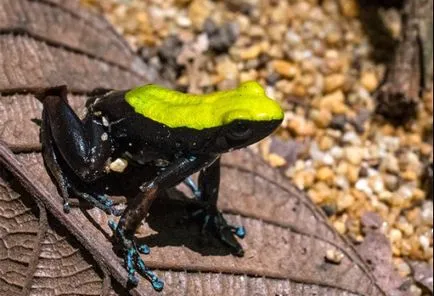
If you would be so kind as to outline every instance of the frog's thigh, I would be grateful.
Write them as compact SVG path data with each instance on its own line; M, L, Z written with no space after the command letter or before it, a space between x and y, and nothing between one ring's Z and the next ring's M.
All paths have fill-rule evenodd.
M98 178L104 171L105 160L109 157L110 149L110 144L103 135L105 132L103 126L97 124L90 119L84 123L80 120L66 101L66 92L57 87L58 91L55 89L48 90L42 99L43 103L46 125L50 126L52 142L44 144L55 146L64 160L73 171L84 181L90 182Z

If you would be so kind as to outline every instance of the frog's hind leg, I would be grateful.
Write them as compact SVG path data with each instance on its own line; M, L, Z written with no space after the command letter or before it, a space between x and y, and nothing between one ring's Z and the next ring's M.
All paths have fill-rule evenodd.
M48 89L37 97L44 105L42 117L41 135L40 135L44 160L47 167L51 174L55 179L57 183L64 201L64 209L67 213L70 209L69 202L69 194L71 193L83 198L93 205L103 210L108 213L116 213L116 211L112 206L111 201L104 196L80 192L64 172L59 164L68 166L83 183L92 182L104 174L103 167L110 151L110 145L109 141L101 141L101 136L104 132L104 128L88 120L83 124L68 104L66 97L67 91L66 86L62 86Z
M42 152L45 164L48 167L49 171L56 181L59 187L64 203L63 207L65 212L70 212L69 198L69 194L68 190L71 186L71 184L63 173L58 162L57 156L54 150L54 141L52 137L50 122L48 116L47 112L43 109L42 116L42 120L41 124L40 137L42 145Z

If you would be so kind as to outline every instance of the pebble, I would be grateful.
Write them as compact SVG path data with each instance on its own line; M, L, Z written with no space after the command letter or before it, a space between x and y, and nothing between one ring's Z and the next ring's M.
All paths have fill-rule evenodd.
M221 59L219 59L217 63L216 68L217 73L226 79L237 79L239 74L237 64L231 60L228 56L226 56Z
M343 15L347 17L353 18L359 16L360 10L360 8L358 2L355 0L339 0L341 10Z
M326 151L331 149L335 144L334 139L329 136L325 135L319 141L319 147L322 151Z
M261 52L263 51L263 47L259 44L255 44L255 45L249 47L241 50L240 53L240 58L244 60L254 59L258 57Z
M398 229L394 229L396 228L392 229L391 230L389 234L389 237L392 243L396 243L400 241L401 239L402 241L402 232Z
M205 21L210 15L213 7L212 3L208 0L193 0L190 5L188 11L188 15L193 25L196 29L202 29L203 25Z
M348 109L344 103L344 95L342 91L338 90L334 92L327 95L323 97L320 103L320 107L321 109L325 109L336 114L342 114L346 113L347 109Z
M431 201L426 201L423 206L422 212L421 214L422 222L427 225L430 226L434 225L433 224L433 202Z
M273 68L277 73L286 78L294 78L300 72L296 65L290 62L283 60L276 60L272 62Z
M363 72L361 75L361 83L369 92L373 92L378 88L379 82L379 81L376 74L374 72L370 71L368 72Z
M331 185L334 181L334 173L332 169L328 167L321 167L317 172L317 179Z
M340 198L338 198L337 203L337 208L338 212L341 212L353 205L355 201L354 197L351 194L347 193Z
M385 186L388 190L392 192L397 190L399 187L399 179L397 176L389 174L387 174L383 176L384 181L385 185Z
M335 264L340 264L344 257L344 254L341 252L337 250L333 249L330 249L326 251L326 255L325 257L328 262Z
M335 178L335 182L336 186L342 190L348 190L350 187L350 185L347 177L345 176L340 175Z
M324 90L327 94L328 93L335 91L339 89L344 85L345 81L345 76L342 74L333 74L326 76L324 82Z
M413 181L417 180L417 174L413 171L408 170L406 171L402 173L401 172L401 176L404 180L409 181Z
M380 170L384 172L388 172L394 174L395 174L399 173L400 169L399 168L399 164L398 160L393 154L389 153L382 159L380 166Z
M398 271L401 276L402 277L406 277L411 274L411 268L403 259L399 258L398 260L395 260L394 264L397 268Z
M331 122L333 117L331 112L325 109L319 109L321 110L313 109L311 113L311 118L316 125L321 128L326 128Z
M181 15L176 18L176 21L178 25L179 26L183 28L187 28L191 26L192 24L191 20L188 17L184 16Z
M359 174L360 168L356 166L352 165L349 165L348 168L347 173L348 179L351 184L355 184L359 179Z
M286 160L282 157L279 155L275 153L270 153L268 156L268 160L271 166L276 167L281 167L287 164Z
M361 148L354 146L350 147L348 147L344 148L344 154L346 158L351 164L356 165L360 165L363 159L363 151Z
M343 135L342 140L344 143L349 144L361 146L362 144L360 137L358 136L356 132L352 131L348 131L350 132L347 132Z
M373 195L373 191L370 187L367 179L361 178L363 179L360 179L356 182L355 187L358 190L364 193L369 196L371 196Z
M291 130L295 135L300 136L306 137L307 136L311 136L315 133L315 129L314 124L310 121L308 121L301 117L297 117L289 121L288 126L289 130Z

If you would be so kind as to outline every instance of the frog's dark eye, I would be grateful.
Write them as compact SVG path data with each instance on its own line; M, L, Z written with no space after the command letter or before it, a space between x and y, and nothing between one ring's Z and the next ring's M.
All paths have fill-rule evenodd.
M234 122L230 128L228 133L228 137L233 140L241 140L248 139L252 135L252 131L248 124L246 122L238 121Z

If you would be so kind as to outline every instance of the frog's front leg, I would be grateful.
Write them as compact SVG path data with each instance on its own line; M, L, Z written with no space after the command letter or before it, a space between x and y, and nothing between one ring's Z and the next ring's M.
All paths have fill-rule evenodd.
M198 218L203 219L203 226L202 231L204 232L208 229L215 233L219 239L231 248L236 256L243 256L244 252L241 246L235 238L234 235L244 239L245 231L244 227L236 227L228 224L222 214L217 207L217 203L219 191L220 177L220 157L211 165L203 169L200 173L198 183L201 194L201 198L205 203L205 208L199 210L193 213L193 218Z
M156 290L161 290L164 285L153 272L148 269L140 257L140 249L136 244L134 240L134 235L138 227L145 218L153 202L157 197L160 190L172 187L176 185L195 172L216 160L217 156L192 156L190 157L177 159L162 171L151 181L143 184L140 188L142 192L128 205L121 217L118 224L109 223L114 232L115 241L119 244L124 257L125 266L129 275L129 280L131 284L135 285L139 282L135 275L136 270L149 279Z
M75 175L85 182L91 182L102 176L104 172L105 163L111 152L111 145L104 135L105 131L103 126L95 121L92 115L82 122L67 103L67 91L66 86L62 86L48 89L38 97L43 104L43 108L41 132L41 140L44 160L50 172L56 180L64 200L64 210L69 212L68 195L72 194L80 197L108 213L114 213L115 209L105 195L84 192L74 184L61 167L60 163L66 164Z

